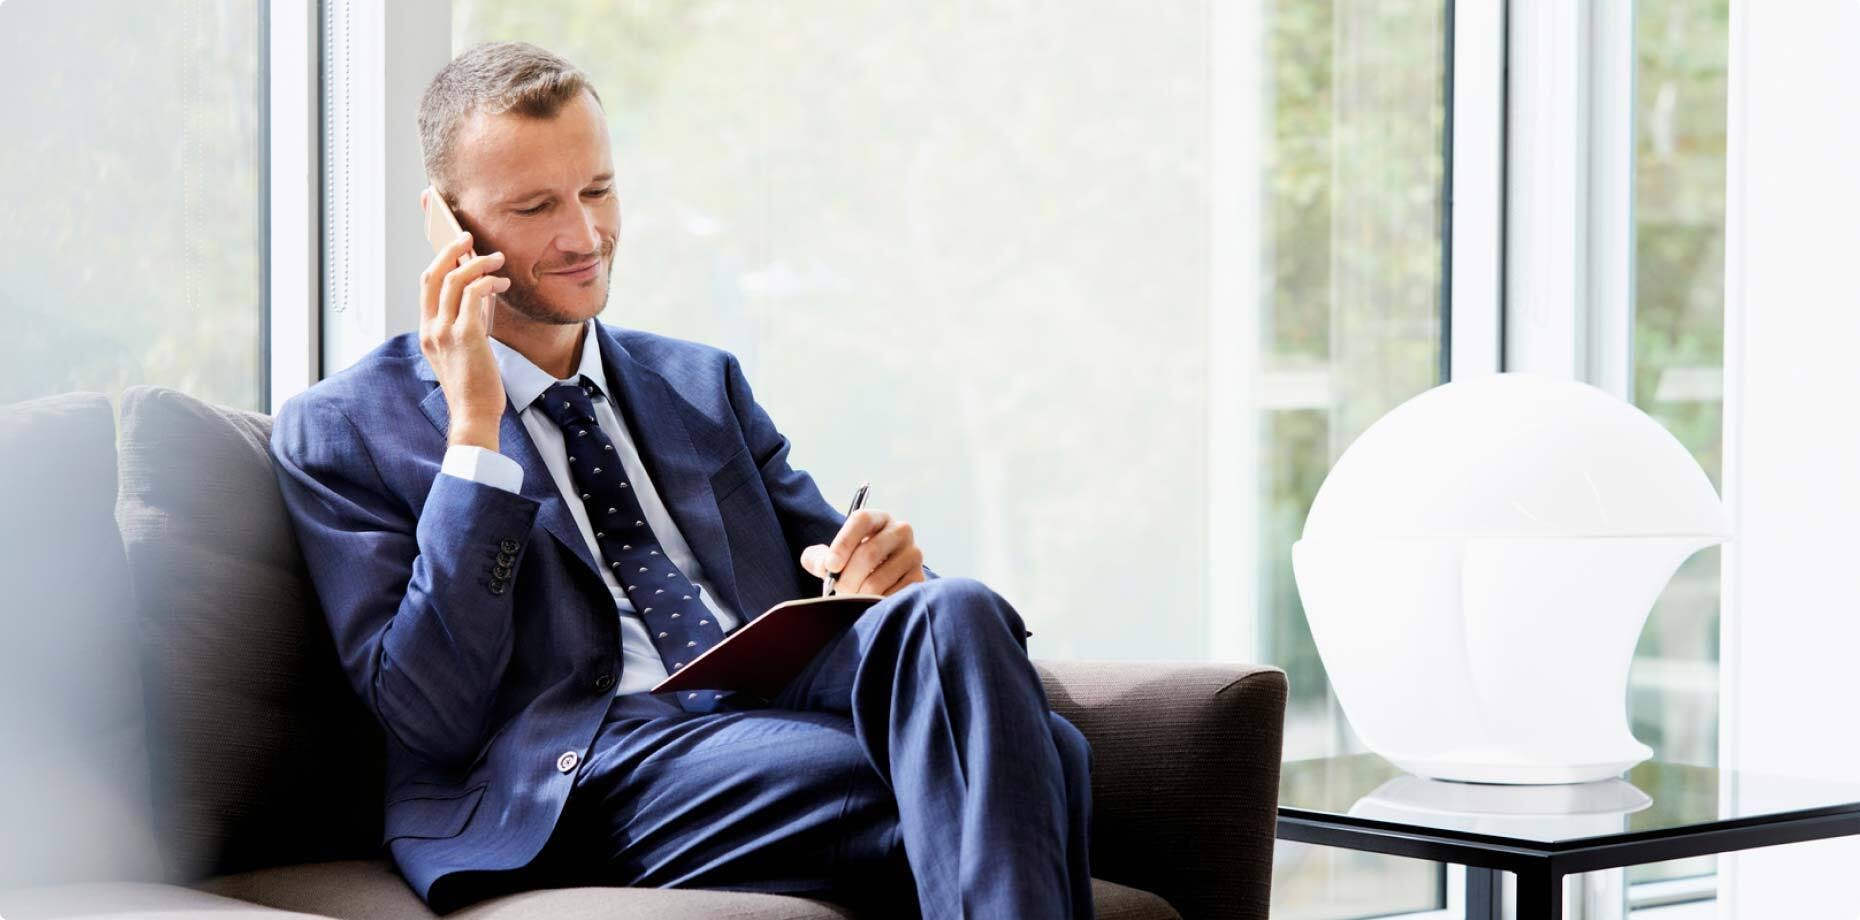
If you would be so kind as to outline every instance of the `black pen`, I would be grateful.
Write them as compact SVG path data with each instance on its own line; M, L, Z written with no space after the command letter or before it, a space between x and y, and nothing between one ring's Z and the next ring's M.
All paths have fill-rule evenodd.
M849 519L853 513L862 508L866 500L870 485L866 482L861 482L856 491L846 515ZM830 572L823 580L823 597L834 595L838 572Z

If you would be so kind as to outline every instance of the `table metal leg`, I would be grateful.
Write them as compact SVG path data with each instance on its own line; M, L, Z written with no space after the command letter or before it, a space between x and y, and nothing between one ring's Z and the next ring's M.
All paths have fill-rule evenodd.
M1517 873L1517 920L1563 920L1563 875L1546 870Z
M1501 875L1498 870L1467 866L1465 879L1466 895L1464 920L1502 920L1503 914Z

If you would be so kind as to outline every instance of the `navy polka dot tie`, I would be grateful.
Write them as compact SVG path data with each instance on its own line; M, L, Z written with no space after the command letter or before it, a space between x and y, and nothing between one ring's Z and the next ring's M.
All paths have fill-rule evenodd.
M572 479L579 491L604 560L647 627L669 674L677 670L723 639L724 631L698 596L701 591L671 561L649 527L612 441L596 420L592 399L599 387L583 374L577 384L555 384L536 401L562 431ZM688 691L677 694L680 707L691 712L713 712L718 701L730 695L713 691Z

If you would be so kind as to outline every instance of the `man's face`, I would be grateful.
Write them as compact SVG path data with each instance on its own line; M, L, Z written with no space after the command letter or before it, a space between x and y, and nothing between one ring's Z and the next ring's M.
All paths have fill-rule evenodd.
M498 273L512 282L499 299L522 315L541 323L575 325L599 313L605 305L620 225L620 210L614 187L610 145L604 115L591 95L584 92L550 119L535 119L511 113L489 116L475 112L461 126L455 148L452 191L462 225L473 234L473 249L479 254L502 251L506 260Z

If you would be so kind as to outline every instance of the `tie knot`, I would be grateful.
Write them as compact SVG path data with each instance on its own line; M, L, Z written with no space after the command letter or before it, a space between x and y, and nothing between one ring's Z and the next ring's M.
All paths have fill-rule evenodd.
M559 383L552 386L536 399L536 404L560 427L565 429L573 425L596 423L591 396L599 391L597 386L583 374L577 383Z

